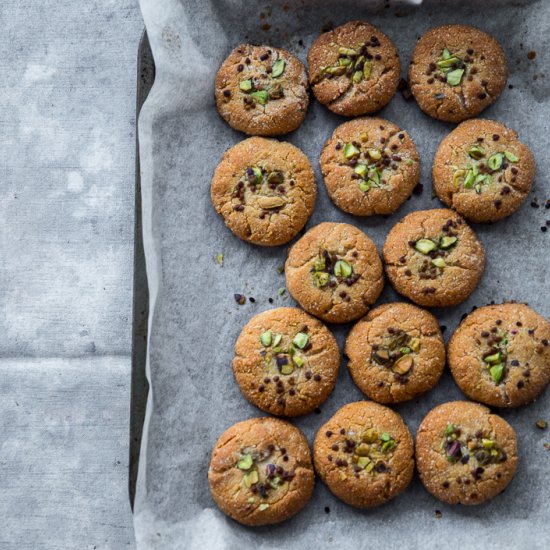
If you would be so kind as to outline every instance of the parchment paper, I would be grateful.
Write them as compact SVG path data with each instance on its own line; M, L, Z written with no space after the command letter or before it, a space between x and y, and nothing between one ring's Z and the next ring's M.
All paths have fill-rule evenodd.
M401 7L368 11L366 2L338 0L258 3L244 0L140 0L157 66L157 81L138 122L142 171L144 237L151 299L148 375L152 386L140 464L135 523L139 548L392 548L547 548L550 532L550 452L542 446L550 436L534 427L538 418L550 419L549 390L534 405L501 413L518 431L521 459L517 475L506 491L489 503L474 507L447 507L430 496L416 478L405 493L381 508L360 512L340 502L318 480L312 502L292 520L273 527L248 529L225 517L212 502L206 479L210 452L218 436L234 422L262 414L241 396L230 369L234 342L249 317L268 308L294 304L290 298L277 292L285 283L277 268L284 263L288 247L263 249L242 242L232 235L212 208L209 193L211 175L224 150L246 137L230 129L216 112L213 97L213 76L224 58L238 42L267 43L289 49L305 61L307 49L327 21L337 25L351 19L368 18L392 38L399 49L405 73L416 39L430 27L444 23L465 23L479 26L500 40L509 58L511 88L481 116L497 119L514 128L535 153L538 172L533 194L514 216L495 224L475 227L487 250L487 270L479 287L466 303L454 308L435 311L448 338L465 312L493 301L522 300L550 318L547 269L550 234L540 231L550 211L529 206L535 196L542 204L550 195L548 66L550 2L428 2L419 8ZM328 199L317 167L322 146L335 127L343 121L313 100L304 125L287 139L305 151L316 169L319 187L318 203L307 228L325 220L350 222L366 232L380 248L390 227L412 210L440 207L439 200L431 198L430 168L439 140L454 127L431 119L399 94L380 114L409 131L421 153L424 194L413 197L392 217L358 218L342 213ZM312 442L316 430L343 404L364 398L349 378L344 360L335 391L318 413L294 421ZM433 405L463 397L447 371L439 385L429 394L397 408L413 432ZM256 303L236 304L233 293L255 297ZM332 327L341 346L349 326ZM380 301L398 300L388 283ZM218 253L225 255L221 269L215 261ZM528 51L537 51L535 60L527 60Z

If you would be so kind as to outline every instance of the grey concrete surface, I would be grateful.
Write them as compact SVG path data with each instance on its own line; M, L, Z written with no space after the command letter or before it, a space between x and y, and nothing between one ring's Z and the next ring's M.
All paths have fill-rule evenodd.
M125 548L133 546L133 532L127 493L133 231L136 54L143 23L136 0L43 0L2 0L0 7L0 335L0 487L1 549L26 549Z

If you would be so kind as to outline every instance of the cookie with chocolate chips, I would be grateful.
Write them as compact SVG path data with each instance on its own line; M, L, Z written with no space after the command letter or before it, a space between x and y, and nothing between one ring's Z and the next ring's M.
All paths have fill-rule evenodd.
M435 155L432 171L434 189L440 199L469 220L476 222L491 222L507 217L515 211L526 198L531 189L535 171L535 161L530 149L519 140L516 132L493 120L474 119L462 123L443 139Z
M443 404L430 411L423 420L418 430L416 438L416 464L422 482L427 490L434 496L445 503L470 505L479 504L493 498L507 487L515 474L518 458L516 435L514 429L501 417L491 413L489 409L481 405L463 401L456 401Z
M489 35L475 28L464 25L444 25L430 30L419 39L414 50L409 70L409 82L411 90L420 108L427 114L437 119L450 122L459 122L476 116L498 98L506 85L508 70L505 55L499 43Z
M231 231L239 238L254 244L265 246L274 246L283 244L291 240L304 226L313 211L317 191L313 169L306 156L296 147L290 143L257 137L253 137L240 142L225 153L214 174L211 185L211 198L215 209L220 214Z
M266 412L281 416L297 416L311 412L325 401L334 388L340 363L339 348L333 335L320 321L297 308L284 307L266 311L253 317L243 329L235 345L235 357L233 361L233 369L236 380L244 396L252 403Z
M307 75L304 65L294 56L285 50L268 46L256 46L248 44L241 44L234 49L221 66L216 76L215 85L216 106L220 114L232 128L253 135L271 136L289 133L299 127L305 117L309 102Z
M387 275L396 291L422 306L431 307L443 307L455 305L463 301L473 292L482 276L485 265L485 255L484 248L474 232L458 214L448 209L434 209L423 211L416 211L406 216L390 230L383 248L383 254Z
M299 512L310 500L314 485L314 473L308 444L306 438L299 429L284 421L272 418L255 418L234 424L220 436L213 450L208 472L208 478L213 499L223 512L240 523L252 526L278 523L290 518Z
M332 200L339 208L354 215L367 216L378 214L392 214L410 196L420 177L420 159L413 141L407 133L391 122L380 118L369 118L365 117L347 122L337 127L332 136L325 145L320 158L320 164L327 190Z
M527 404L538 397L550 381L550 324L546 319L524 304L507 303L503 304L481 307L472 312L459 326L450 340L448 350L449 367L456 382L463 392L472 399L496 407L515 407Z
M413 440L407 426L399 415L387 407L371 402L361 401L346 405L337 411L333 417L321 427L316 436L313 448L315 470L333 494L351 506L362 508L378 506L385 503L404 491L412 479L414 468L414 451Z
M437 320L431 313L408 303L388 303L372 310L351 329L346 342L345 353L349 359L348 368L355 383L369 398L381 403L398 403L412 399L432 389L440 379L445 363L445 346Z
M361 21L351 21L328 32L322 34L315 40L308 53L309 79L312 90L318 101L335 113L346 116L356 116L376 112L386 105L395 94L400 77L400 62L398 53L392 41L378 29L369 23Z
M318 225L310 230L292 246L285 264L286 284L291 295L306 311L328 322L339 323L347 322L363 316L378 297L383 289L384 281L382 265L375 244L362 232L350 224L325 222Z

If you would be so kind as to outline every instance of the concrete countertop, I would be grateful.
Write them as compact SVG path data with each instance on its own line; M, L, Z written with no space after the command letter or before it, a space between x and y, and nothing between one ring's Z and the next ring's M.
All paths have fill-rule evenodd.
M0 71L0 308L0 485L1 549L131 548L134 544L131 514L127 495L132 286L136 56L143 24L137 0L56 0L3 0L0 10Z

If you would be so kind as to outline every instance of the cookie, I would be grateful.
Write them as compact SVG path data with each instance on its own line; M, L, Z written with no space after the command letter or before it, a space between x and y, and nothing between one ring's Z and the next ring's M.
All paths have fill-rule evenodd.
M404 491L412 479L414 467L414 451L413 440L407 426L399 415L387 407L371 402L361 401L346 405L337 411L333 417L321 427L316 436L313 448L314 462L317 473L333 494L348 504L359 508L374 507L385 503Z
M430 30L419 39L413 53L409 70L409 82L411 90L420 108L427 114L437 119L450 122L459 122L476 116L498 98L504 89L508 76L508 71L506 57L499 43L489 35L475 28L464 25L444 25Z
M381 403L398 403L412 399L433 388L439 380L445 364L445 347L437 319L427 311L407 303L388 303L372 310L352 328L346 341L345 352L349 360L347 366L356 385L370 398Z
M550 322L524 304L506 303L504 304L481 307L472 312L459 326L450 340L448 350L449 367L456 382L464 393L472 399L494 407L515 407L527 404L538 397L550 381Z
M312 90L317 100L337 114L347 116L356 116L376 112L389 103L396 92L400 76L400 62L398 52L391 40L377 28L367 22L359 21L351 21L319 36L312 45L308 53L309 79Z
M250 419L236 424L225 431L218 440L213 450L208 473L208 478L213 499L223 512L242 524L252 526L278 523L290 518L299 512L310 500L314 485L314 474L307 440L299 429L281 420L267 417Z
M285 264L286 285L293 298L308 312L328 322L343 323L359 318L365 314L381 293L384 283L382 264L375 245L363 232L349 224L325 222L314 227L292 246Z
M416 464L422 483L433 496L448 504L463 504L468 505L479 504L492 498L504 490L515 475L518 460L516 435L514 429L503 419L482 405L464 401L456 401L439 405L428 413L419 427L416 438Z
M469 220L476 222L491 222L507 217L515 211L526 198L531 189L535 171L535 161L529 148L519 141L516 132L497 122L490 120L474 119L462 123L443 139L435 155L432 171L434 189L441 200Z
M220 67L215 80L215 96L217 108L220 114L232 128L251 135L271 136L285 134L297 129L305 118L309 102L307 75L304 65L294 56L285 50L268 46L256 46L248 44L241 44L234 49Z
M474 291L484 271L485 261L484 248L474 232L458 214L448 209L435 209L423 211L416 211L406 216L390 230L383 248L383 253L388 277L395 290L419 305L430 307L442 307L456 305L463 301Z
M391 122L378 118L361 118L344 123L336 128L331 138L326 142L320 158L321 169L329 196L336 205L344 211L355 215L364 216L393 213L411 194L420 177L420 160L415 146L408 134Z
M274 246L283 244L291 240L304 226L313 211L317 192L313 169L306 156L296 147L290 143L257 137L253 137L240 142L225 153L214 174L211 185L211 197L215 210L220 214L231 231L239 238L254 244L265 246Z
M233 368L236 380L244 396L252 403L264 411L278 416L296 416L306 414L312 411L325 401L334 388L340 362L339 348L335 339L329 330L318 320L297 308L283 307L261 313L253 317L243 329L235 345L235 357L233 361Z

